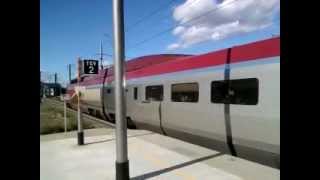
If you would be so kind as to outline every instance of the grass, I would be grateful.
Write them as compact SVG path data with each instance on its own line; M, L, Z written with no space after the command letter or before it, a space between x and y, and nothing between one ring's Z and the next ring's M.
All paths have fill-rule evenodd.
M63 104L60 105L62 106L52 104L48 101L50 100L45 100L40 105L40 134L48 134L55 133L64 132L64 115ZM70 131L77 130L77 114L73 112L67 111L67 130ZM83 128L86 129L104 127L100 124L92 121L84 120L83 123Z

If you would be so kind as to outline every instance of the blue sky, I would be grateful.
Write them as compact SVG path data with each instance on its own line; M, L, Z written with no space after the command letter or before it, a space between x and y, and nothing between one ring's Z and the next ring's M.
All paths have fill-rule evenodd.
M202 14L210 10L209 5L213 8L218 7L222 1L208 0L175 0L168 7L167 4L172 0L125 0L125 25L128 29L125 35L126 41L126 57L136 57L149 54L170 53L198 54L249 42L261 39L269 38L274 34L279 34L279 11L269 14L270 9L274 7L274 4L254 4L250 5L251 0L239 0L229 5L230 9L226 6L195 22L179 27L185 31L174 34L173 29L147 42L133 48L135 44L173 26L177 26L182 23ZM100 41L102 40L105 53L112 54L112 40L103 34L112 35L112 0L41 0L40 19L40 66L42 71L59 73L62 78L67 79L67 64L75 64L77 57L88 58L98 58L97 54L99 51ZM139 24L132 26L135 22L144 17L160 7L166 7L151 17L145 19ZM238 9L240 3L245 3L250 4L244 9ZM226 30L227 25L235 25L235 27L231 27ZM105 57L111 64L112 60L110 57ZM261 29L256 27L265 25L267 26ZM252 15L247 13L255 13L255 16ZM245 29L250 29L247 33ZM168 48L171 46L176 48Z

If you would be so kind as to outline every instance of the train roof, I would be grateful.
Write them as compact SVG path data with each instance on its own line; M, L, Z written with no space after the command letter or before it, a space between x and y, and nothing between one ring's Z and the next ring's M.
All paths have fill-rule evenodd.
M178 54L159 54L155 55L148 55L135 58L132 59L125 62L126 64L126 68L125 66L126 72L128 72L138 70L146 67L162 63L164 63L179 59L193 56L194 55ZM107 73L113 74L113 66L111 66L103 70L101 73L104 74L105 70L108 69L109 72Z
M125 62L126 64L126 72L136 71L137 70L141 69L158 64L169 62L175 60L193 56L194 55L180 54L159 54L155 55L148 55L135 58L132 59ZM108 74L111 75L113 74L113 66L109 67L108 67L100 71L98 75L94 76L90 76L85 77L85 80L97 79L98 78L99 79L103 77L106 70L108 70ZM76 83L76 79L75 81L72 83Z
M135 58L126 62L126 78L129 79L162 74L199 68L222 65L227 63L228 50L230 50L229 59L230 63L235 63L245 61L249 61L264 58L278 56L280 55L280 36L254 42L242 45L235 46L231 48L224 49L199 55L168 54L151 55ZM103 78L104 73L106 69L102 70L104 71L100 71L99 75L86 78L84 84L94 84L101 83ZM113 67L108 69L108 74L107 81L113 81Z
M175 60L187 57L191 57L193 55L177 54L159 54L157 55L149 55L135 58L130 60L126 62L126 70L127 72L137 70L145 67L150 66L157 64L164 63Z
M175 72L188 70L216 66L223 65L228 63L233 64L231 63L247 62L260 59L271 57L280 56L280 37L275 37L268 39L254 42L247 44L232 47L232 48L223 49L218 51L210 52L205 54L188 57L176 60L147 67L137 71L127 72L126 77L128 79L143 77L148 76L157 75Z

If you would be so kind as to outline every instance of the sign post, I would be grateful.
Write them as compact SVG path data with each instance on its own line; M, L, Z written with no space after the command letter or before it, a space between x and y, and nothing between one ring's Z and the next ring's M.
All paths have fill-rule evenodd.
M114 54L115 76L115 94L116 116L116 180L129 180L129 162L127 152L127 130L126 111L124 93L124 66L123 68L124 62L124 28L123 5L123 0L113 0L113 18L114 48Z
M65 132L66 135L67 131L67 111L66 113L67 110L66 105L66 101L64 98L64 120Z
M83 145L84 143L84 137L83 126L82 115L80 102L82 101L80 99L81 93L79 90L77 94L78 100L78 145Z
M81 96L80 89L80 85L82 70L82 62L80 58L79 57L78 64L78 78L77 82L78 86L77 86L76 90L78 101L78 108L77 106L78 112L78 122L77 120L78 130L77 136L78 140L78 145L83 145L84 143L84 134L82 124L82 115L80 102L80 94Z
M78 99L78 145L83 145L84 143L84 139L83 124L81 108L81 98L82 94L85 90L85 88L80 86L80 83L82 79L81 77L84 75L93 75L98 74L99 62L98 60L81 60L79 57L78 62L78 78L76 90L77 95Z
M67 110L66 101L69 100L70 100L69 94L65 94L67 95L63 96L64 104L64 120L65 134L67 133Z

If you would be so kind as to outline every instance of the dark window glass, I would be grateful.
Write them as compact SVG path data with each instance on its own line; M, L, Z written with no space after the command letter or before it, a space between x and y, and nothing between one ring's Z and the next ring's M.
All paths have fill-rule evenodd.
M109 87L107 90L107 94L110 94L111 93L111 89Z
M74 84L77 83L77 79L72 79L70 83L70 84Z
M136 86L134 89L134 100L137 100L138 96L138 88Z
M158 85L156 86L147 86L146 89L146 100L153 101L162 101L163 99L163 87L162 85Z
M228 86L227 81L215 81L211 83L211 102L218 103L229 103L228 100L227 96L228 92Z
M225 81L215 81L211 83L211 102L218 103L233 104L252 105L256 105L258 102L258 96L259 86L258 79L254 78L250 78L248 79L241 79Z
M181 84L173 84L171 87L171 100L174 102L198 102L199 89L198 84L199 83L183 83Z

